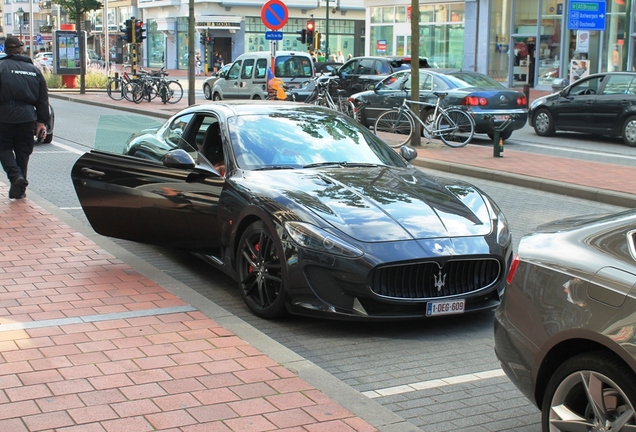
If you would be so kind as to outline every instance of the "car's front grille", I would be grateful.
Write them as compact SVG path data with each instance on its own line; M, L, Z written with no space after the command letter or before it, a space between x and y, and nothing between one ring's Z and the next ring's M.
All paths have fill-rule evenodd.
M475 259L473 260L453 260L441 265L436 262L429 262L382 267L375 269L371 278L372 283L371 290L378 295L385 297L403 299L425 299L468 294L489 287L497 281L501 273L501 266L499 261L495 259Z

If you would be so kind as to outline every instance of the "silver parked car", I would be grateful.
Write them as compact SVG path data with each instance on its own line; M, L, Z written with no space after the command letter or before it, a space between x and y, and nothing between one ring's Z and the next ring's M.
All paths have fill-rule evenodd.
M544 431L636 431L636 209L613 215L580 217L555 222L539 227L535 233L523 238L507 279L507 287L495 318L495 350L505 372L526 397L542 410L542 427Z

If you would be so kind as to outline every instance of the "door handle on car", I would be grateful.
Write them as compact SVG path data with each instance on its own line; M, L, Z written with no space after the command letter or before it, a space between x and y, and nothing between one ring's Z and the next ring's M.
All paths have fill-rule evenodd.
M93 178L100 177L105 175L105 173L100 171L94 170L90 168L85 167L81 169L81 172L85 175Z

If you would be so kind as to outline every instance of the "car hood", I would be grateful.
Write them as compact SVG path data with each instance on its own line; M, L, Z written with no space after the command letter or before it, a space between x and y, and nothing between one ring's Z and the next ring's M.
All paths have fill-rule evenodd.
M425 175L417 169L405 168L376 167L372 168L336 168L253 172L246 178L252 193L258 191L268 200L274 199L282 206L299 214L303 211L308 211L336 229L359 241L374 242L487 235L491 231L492 205L488 199L473 186L463 183L446 184Z

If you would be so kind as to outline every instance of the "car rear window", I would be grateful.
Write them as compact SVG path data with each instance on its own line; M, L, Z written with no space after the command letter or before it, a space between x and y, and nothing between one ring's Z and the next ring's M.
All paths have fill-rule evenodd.
M447 75L449 79L453 81L459 88L468 87L494 87L499 88L503 87L500 83L485 75L481 74L469 73L464 73L460 72Z
M281 55L276 57L275 64L275 76L279 78L309 77L313 77L313 67L310 57L294 55Z

